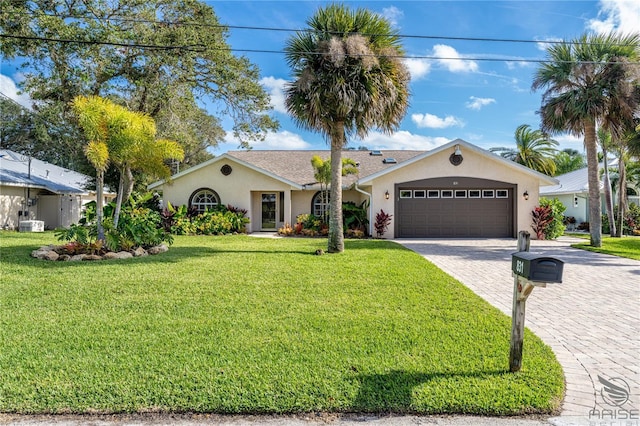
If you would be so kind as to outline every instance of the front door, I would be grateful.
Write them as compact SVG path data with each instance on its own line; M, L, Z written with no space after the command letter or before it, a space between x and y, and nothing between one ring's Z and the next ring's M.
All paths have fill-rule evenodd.
M262 217L261 226L262 230L276 230L277 205L277 194L273 193L263 193L262 196Z

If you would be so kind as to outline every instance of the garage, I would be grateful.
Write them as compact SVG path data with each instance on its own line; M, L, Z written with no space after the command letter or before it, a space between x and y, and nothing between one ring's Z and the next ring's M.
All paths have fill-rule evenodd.
M395 185L396 236L400 238L513 238L516 233L514 224L516 184L483 179L462 177L447 177L400 183Z

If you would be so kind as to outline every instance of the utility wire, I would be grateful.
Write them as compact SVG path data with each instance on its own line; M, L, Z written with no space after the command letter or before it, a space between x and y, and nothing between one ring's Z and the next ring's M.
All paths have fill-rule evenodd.
M59 39L47 37L27 36L21 36L4 34L0 34L0 38L8 38L56 43L72 44L100 45L146 49L163 50L181 50L195 52L203 52L207 50L206 46L200 45L161 45L113 42L96 40L79 40ZM443 57L428 55L388 55L385 57L400 59L419 59L439 61L467 61L490 62L510 62L533 63L569 63L592 64L612 64L618 62L580 61L558 61L546 59L528 58L500 58L478 57ZM224 51L238 53L256 53L279 54L286 54L285 50L252 49L244 48L211 48L211 50ZM318 57L324 53L316 52L302 52L310 56L318 55ZM626 65L640 65L640 62L627 62ZM377 55L351 55L353 56L364 57Z
M211 24L205 23L178 21L167 21L144 19L136 19L116 16L104 17L91 16L63 15L48 13L40 13L40 15L51 17L57 17L61 19L82 19L102 21L109 21L139 23L155 24L167 26L191 26L224 29L250 30L259 31L286 32L294 33L301 32L317 32L316 30L310 29L298 29L275 27ZM583 44L580 42L557 40L540 40L501 38L473 37L442 36L434 35L396 34L360 33L364 36L395 36L400 38L438 40L461 41L472 41L502 43L559 44L567 44L572 45ZM4 13L24 16L37 17L37 14L27 14L15 12L4 12ZM334 32L326 31L330 34L343 34L340 32ZM627 44L615 44L618 46L630 46ZM595 46L600 43L589 43Z

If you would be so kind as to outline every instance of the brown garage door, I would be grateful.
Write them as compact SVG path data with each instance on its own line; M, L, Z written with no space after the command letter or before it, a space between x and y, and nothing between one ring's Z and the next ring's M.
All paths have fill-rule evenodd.
M439 178L396 185L396 210L397 214L396 235L400 238L508 238L514 236L514 193L515 185L496 181L466 178Z

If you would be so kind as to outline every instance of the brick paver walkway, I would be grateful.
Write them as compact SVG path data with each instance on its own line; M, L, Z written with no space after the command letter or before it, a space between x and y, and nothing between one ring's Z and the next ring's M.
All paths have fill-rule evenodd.
M566 395L562 407L562 417L565 425L572 418L586 420L592 424L619 418L627 413L637 424L640 396L640 261L621 258L573 249L569 245L574 239L564 237L556 241L531 241L531 252L541 252L565 260L563 284L551 284L544 288L536 288L527 300L525 325L553 349L564 370L566 382ZM513 278L511 274L511 255L516 249L516 241L497 239L489 240L461 239L430 240L396 240L402 245L417 252L460 281L497 308L511 317L513 290ZM598 376L608 379L620 378L630 386L630 400L619 407L606 402L602 394L603 386ZM526 351L523 356L523 366L527 362ZM611 410L601 417L601 410ZM614 383L625 385L617 379Z

